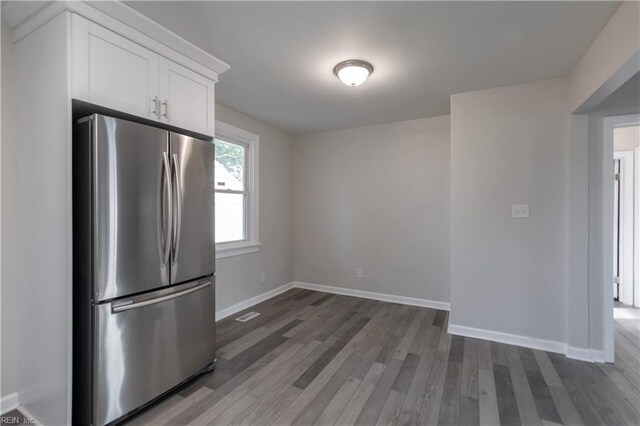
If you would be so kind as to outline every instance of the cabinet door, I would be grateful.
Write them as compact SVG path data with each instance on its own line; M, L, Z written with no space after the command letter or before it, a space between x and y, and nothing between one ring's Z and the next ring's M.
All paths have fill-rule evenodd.
M157 120L157 105L154 101L158 92L158 55L104 28L78 16L74 16L73 27L73 76L74 98L132 114Z
M214 82L188 69L160 56L159 60L160 78L160 110L161 120L177 127L213 136L215 119L214 114Z

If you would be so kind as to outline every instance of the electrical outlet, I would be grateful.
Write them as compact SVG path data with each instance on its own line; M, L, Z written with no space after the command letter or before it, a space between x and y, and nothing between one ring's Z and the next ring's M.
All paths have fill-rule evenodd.
M266 279L265 272L261 272L260 275L260 282L265 282Z
M529 218L529 205L527 204L513 204L512 207L512 218L519 218L517 219Z
M360 279L364 278L364 273L362 268L358 268L356 271L356 277Z

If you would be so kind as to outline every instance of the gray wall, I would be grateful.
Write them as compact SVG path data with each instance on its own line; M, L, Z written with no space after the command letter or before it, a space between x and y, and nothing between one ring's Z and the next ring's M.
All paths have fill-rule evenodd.
M606 172L603 159L608 158L612 163L612 152L607 153L603 137L604 133L604 118L596 114L589 114L589 173L588 177L589 187L588 199L589 205L589 228L588 237L589 261L588 265L589 275L589 306L588 310L589 316L589 347L600 350L605 347L604 331L604 319L607 314L604 310L603 302L605 293L603 278L606 273L606 266L603 260L607 254L603 246L603 241L609 240L612 248L613 244L613 225L611 229L610 238L607 238L603 225L605 221L606 210L604 206L605 190L602 184L604 176ZM613 173L612 165L609 172ZM608 254L612 256L612 249ZM614 219L611 217L611 225ZM612 262L608 267L612 268Z
M14 46L11 40L11 33L3 22L2 26L1 75L1 112L1 191L2 195L1 214L1 298L1 361L0 366L1 386L1 398L18 391L17 366L18 326L17 320L18 312L18 290L16 278L17 248L17 193L16 189L18 149L17 125L16 84L16 63Z
M567 292L569 296L567 302L567 343L570 347L586 349L590 348L589 327L590 316L589 311L590 298L589 293L589 258L590 254L589 245L590 234L589 229L589 205L592 200L589 195L589 188L591 176L590 166L589 116L584 114L571 114L570 123L568 155L569 160L568 171L568 215L570 219L568 223L568 275Z
M461 94L452 96L451 149L451 324L561 342L566 341L567 305L567 252L568 130L569 122L566 79L556 79ZM511 204L530 204L530 219L511 219Z
M259 252L217 260L217 295L216 308L220 310L293 281L293 188L293 154L291 136L277 129L217 103L216 108L216 119L253 133L259 135L259 238L262 245ZM260 282L260 272L265 272L265 282Z
M449 116L443 116L299 136L294 139L294 236L295 281L299 281L445 302L449 302L449 178L450 132ZM364 279L356 278L356 268L364 268Z

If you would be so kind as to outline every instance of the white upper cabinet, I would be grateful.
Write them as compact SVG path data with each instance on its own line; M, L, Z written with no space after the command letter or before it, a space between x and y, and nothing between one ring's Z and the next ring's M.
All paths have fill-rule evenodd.
M214 104L214 82L166 58L160 57L159 62L159 76L160 85L159 90L160 114L161 120L175 126L192 130L206 134L213 134L215 121Z
M214 81L152 51L78 15L72 15L72 30L73 98L200 133L213 136L215 119L214 106Z
M82 100L128 113L152 119L157 117L155 100L158 92L158 55L100 26L74 15L73 28L73 97Z

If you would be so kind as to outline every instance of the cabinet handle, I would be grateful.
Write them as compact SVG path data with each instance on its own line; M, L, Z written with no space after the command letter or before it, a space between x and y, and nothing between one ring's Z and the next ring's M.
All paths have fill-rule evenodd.
M162 104L164 107L164 112L161 114L166 118L168 118L168 100L165 100Z
M151 113L157 116L158 112L157 113L158 97L156 96L151 99Z

